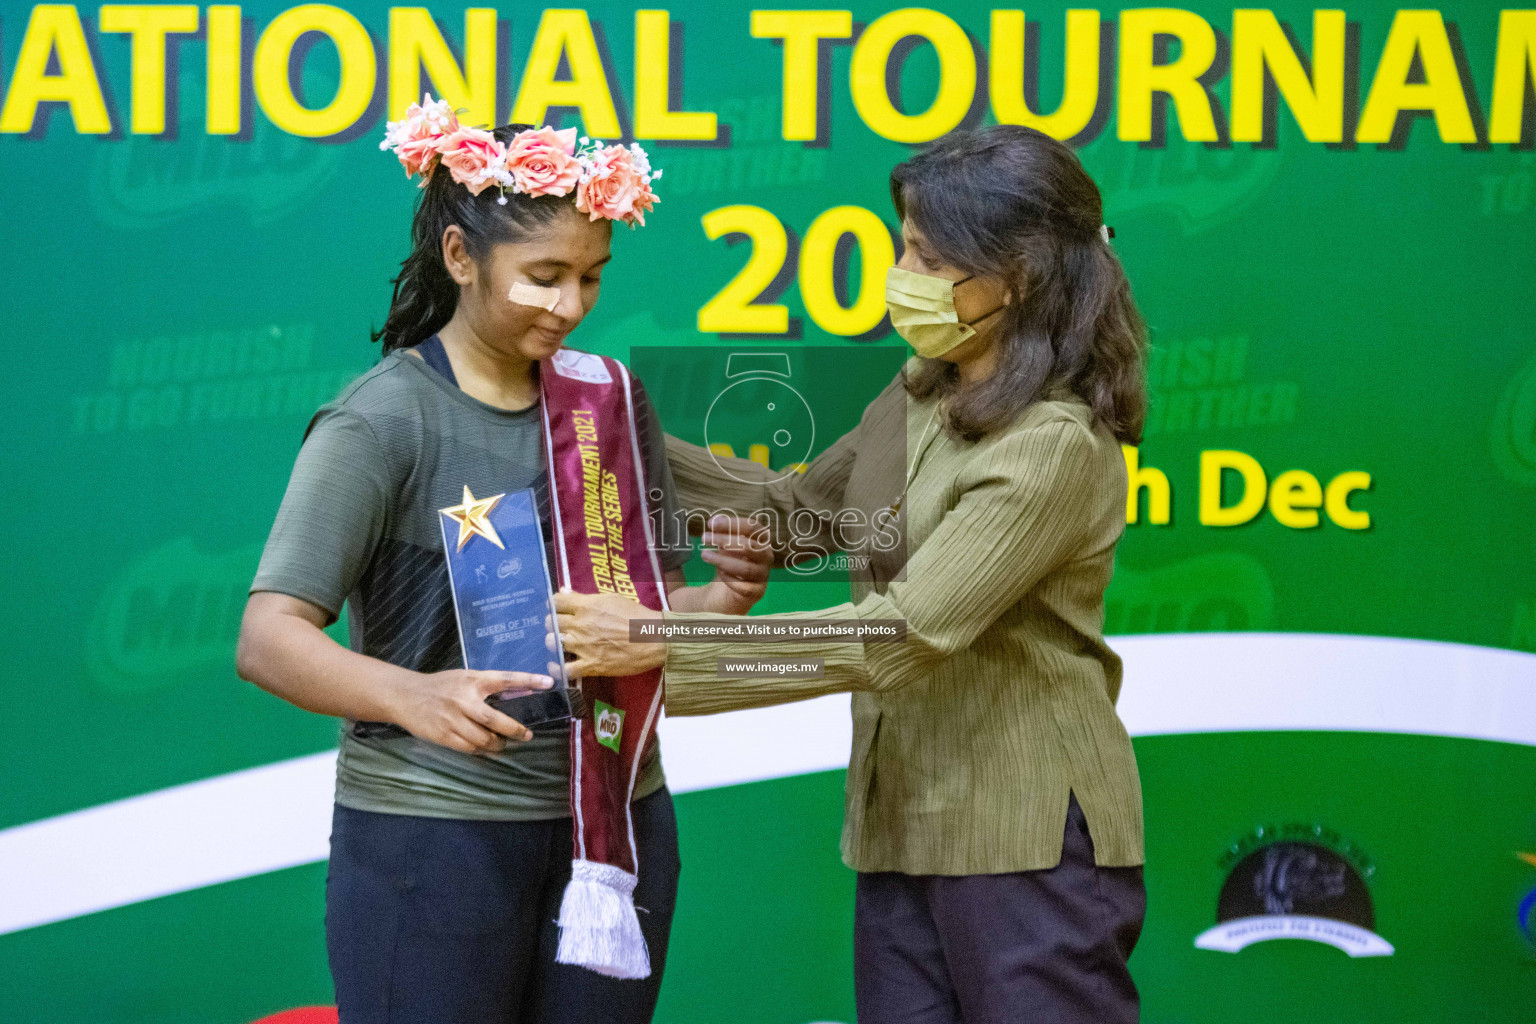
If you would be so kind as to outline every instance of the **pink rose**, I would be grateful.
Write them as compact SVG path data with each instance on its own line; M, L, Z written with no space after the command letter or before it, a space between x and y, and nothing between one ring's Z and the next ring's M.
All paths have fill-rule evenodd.
M419 173L423 176L422 187L429 180L437 158L439 137L434 134L424 137L403 142L397 147L396 151L408 177Z
M507 148L507 165L517 191L533 196L550 194L560 196L568 194L579 182L581 167L574 155L577 131L574 127L558 131L546 126L518 133Z
M506 150L489 131L471 128L460 128L439 141L437 148L442 165L448 169L453 179L466 186L472 195L476 195L495 182L498 165L505 159Z
M460 127L456 117L446 101L434 101L428 93L420 104L412 103L401 120L387 124L386 137L380 148L394 149L408 177L417 174L423 175L423 185L429 180L438 155L438 144L443 136L458 131Z
M591 156L592 170L590 177L578 186L576 204L578 211L589 213L589 220L594 221L600 217L644 225L644 213L649 211L657 199L634 162L633 154L622 145L607 146Z

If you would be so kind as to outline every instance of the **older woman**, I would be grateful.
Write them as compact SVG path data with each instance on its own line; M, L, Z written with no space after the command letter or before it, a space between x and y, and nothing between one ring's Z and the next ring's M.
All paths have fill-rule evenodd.
M851 691L854 725L842 849L856 881L855 982L860 1024L955 1021L1108 1024L1138 1019L1138 995L1126 965L1145 916L1141 795L1132 744L1115 710L1122 664L1102 639L1103 602L1124 520L1126 477L1120 444L1138 442L1146 408L1143 324L1103 223L1100 193L1069 148L1029 128L1003 126L951 136L893 170L890 184L906 247L887 284L892 324L918 353L857 425L798 476L777 482L743 459L722 473L710 453L672 440L668 450L684 502L788 521L799 510L840 518L845 546L870 541L885 515L904 527L905 549L871 548L868 569L854 574L852 604L758 619L905 619L905 642L708 643L628 644L629 618L687 619L607 597L560 596L560 628L577 670L605 674L665 664L669 713L693 716ZM768 654L824 658L821 678L720 678L716 659Z

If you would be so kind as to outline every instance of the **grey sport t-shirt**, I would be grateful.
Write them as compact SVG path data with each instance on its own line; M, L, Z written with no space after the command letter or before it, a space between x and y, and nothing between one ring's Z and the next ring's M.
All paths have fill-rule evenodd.
M470 397L413 355L390 353L312 419L251 589L289 594L337 615L345 601L348 607L351 650L425 674L463 666L437 510L460 503L465 485L477 496L533 487L547 546L552 546L548 481L542 451L540 406L514 412L498 409ZM349 721L342 730L335 801L346 807L379 812L480 820L533 820L569 816L569 723L536 728L534 738L495 755L469 755L408 735L365 735ZM664 494L655 515L675 516L674 488L660 424L636 380L638 434L649 487ZM649 795L665 783L655 737L644 755L634 797ZM659 556L664 571L680 567L689 553L663 550Z

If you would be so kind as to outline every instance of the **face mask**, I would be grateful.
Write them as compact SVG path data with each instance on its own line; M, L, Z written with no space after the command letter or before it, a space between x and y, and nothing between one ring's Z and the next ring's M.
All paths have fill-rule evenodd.
M893 266L888 272L886 287L888 311L893 328L922 358L938 358L977 334L974 325L999 312L1002 306L968 323L960 322L954 307L954 288L972 278L955 281L932 275L917 273Z

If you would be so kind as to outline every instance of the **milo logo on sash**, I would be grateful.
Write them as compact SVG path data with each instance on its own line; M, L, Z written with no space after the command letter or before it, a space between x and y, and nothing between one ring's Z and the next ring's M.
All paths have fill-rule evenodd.
M604 746L616 752L620 750L624 715L624 711L600 701L594 701L595 732L597 741Z

